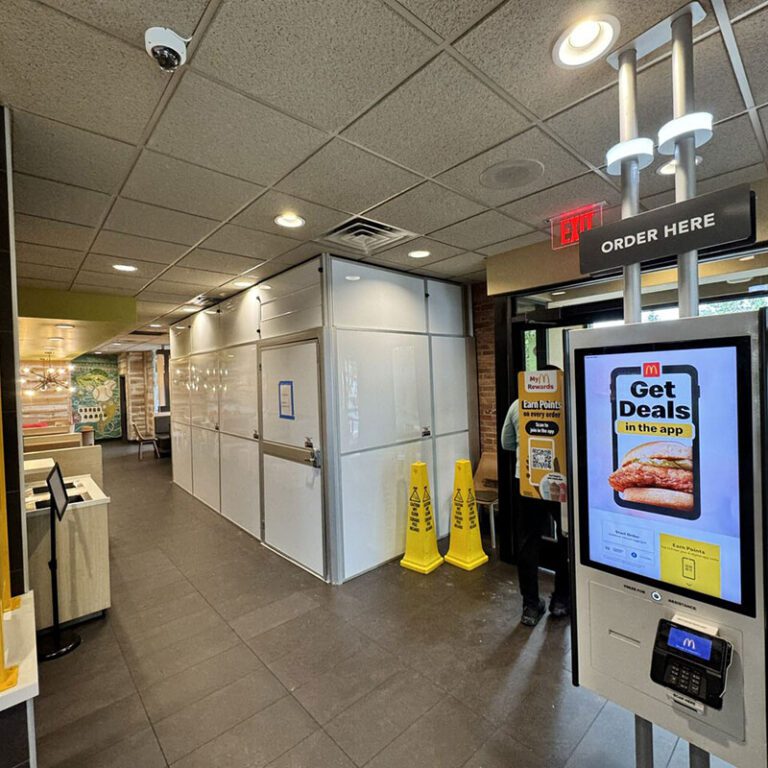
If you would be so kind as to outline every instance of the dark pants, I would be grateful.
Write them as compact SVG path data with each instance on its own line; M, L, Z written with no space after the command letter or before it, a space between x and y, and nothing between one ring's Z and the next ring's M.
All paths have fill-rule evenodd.
M514 489L518 494L515 501L518 512L518 569L520 589L524 604L537 606L539 601L539 590L538 571L540 563L541 536L549 530L550 521L554 518L558 540L555 546L555 582L553 598L566 601L570 600L570 577L568 561L568 541L562 534L560 522L561 507L559 503L524 498L519 496L519 481L515 480Z

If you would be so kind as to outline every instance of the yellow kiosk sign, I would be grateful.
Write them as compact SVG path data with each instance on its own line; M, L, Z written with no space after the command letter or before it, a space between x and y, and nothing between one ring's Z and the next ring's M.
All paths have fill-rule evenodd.
M519 373L518 384L520 482L521 495L532 498L563 502L567 501L566 456L563 401L564 397L563 372L557 370L525 371Z

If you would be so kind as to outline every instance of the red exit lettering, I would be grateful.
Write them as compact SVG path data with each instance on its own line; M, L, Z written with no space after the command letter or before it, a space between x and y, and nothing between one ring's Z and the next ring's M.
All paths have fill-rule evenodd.
M551 229L551 241L553 250L568 247L578 243L582 232L588 231L602 224L602 214L603 204L599 203L570 211L550 219Z

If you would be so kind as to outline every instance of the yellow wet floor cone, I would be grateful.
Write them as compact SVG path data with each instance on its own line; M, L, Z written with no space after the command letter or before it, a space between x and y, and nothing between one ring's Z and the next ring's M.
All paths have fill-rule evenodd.
M452 508L452 519L449 551L445 558L448 563L467 570L472 570L487 562L489 558L482 547L479 523L471 464L470 460L457 460L455 467L455 477Z
M411 465L411 477L409 489L409 506L407 526L405 555L400 562L401 566L424 574L430 573L442 564L444 559L439 553L437 546L437 539L426 464L422 462L416 462Z

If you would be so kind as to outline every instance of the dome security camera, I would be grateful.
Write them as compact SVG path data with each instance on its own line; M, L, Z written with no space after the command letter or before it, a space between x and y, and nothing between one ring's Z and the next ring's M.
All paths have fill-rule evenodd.
M145 47L149 55L153 57L163 71L173 72L186 62L187 55L186 51L188 39L183 38L171 29L162 27L151 27L145 31Z

